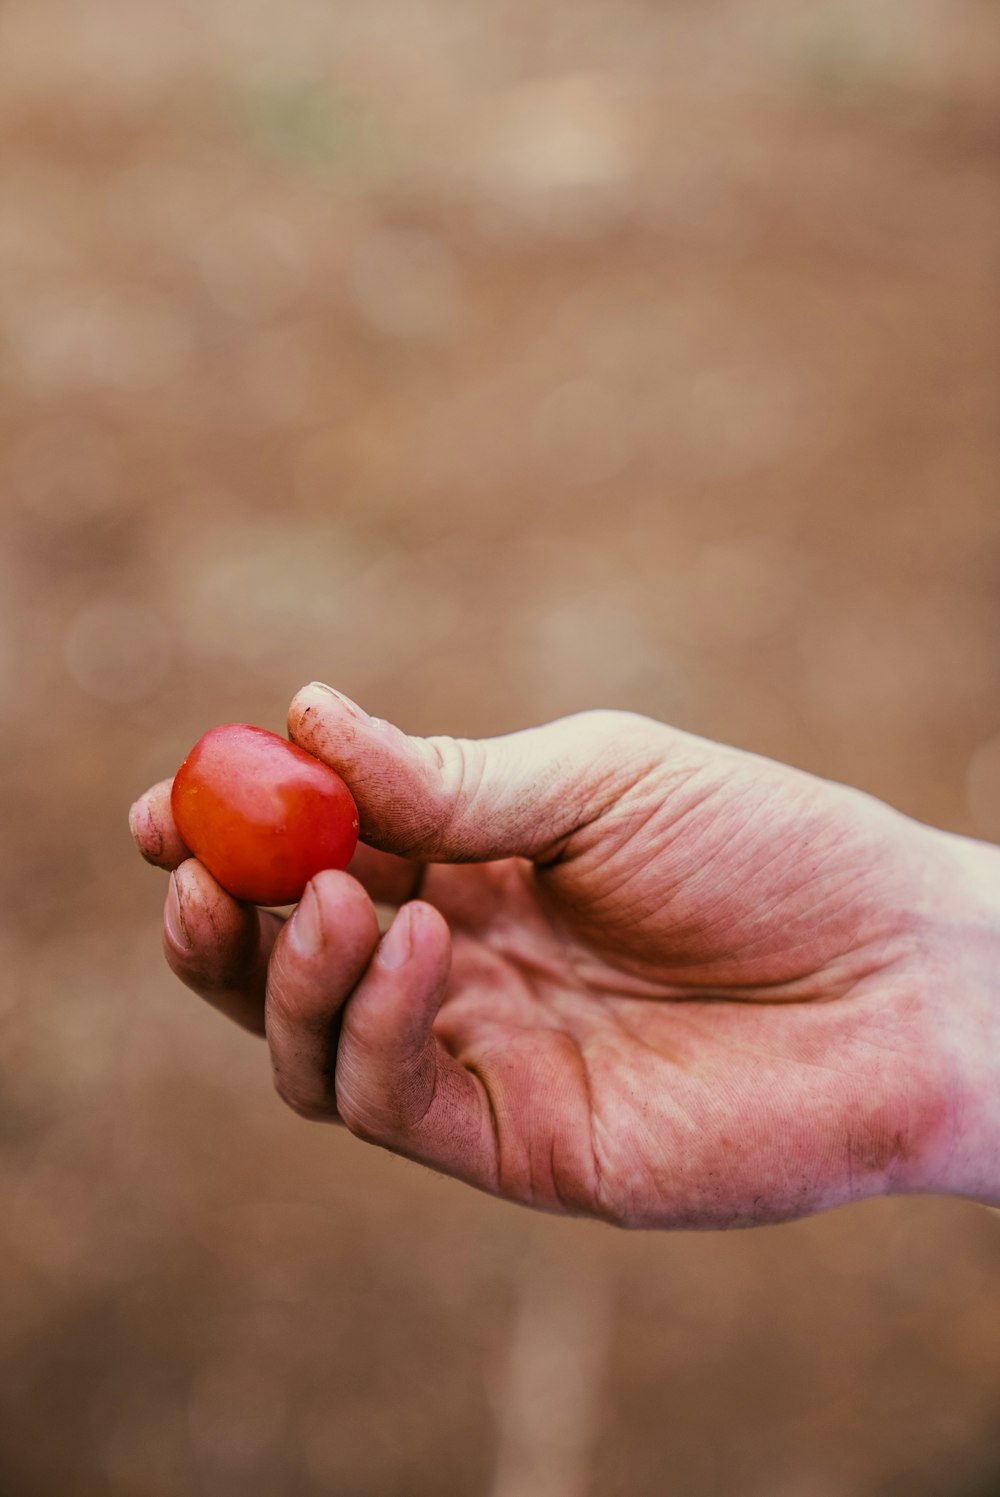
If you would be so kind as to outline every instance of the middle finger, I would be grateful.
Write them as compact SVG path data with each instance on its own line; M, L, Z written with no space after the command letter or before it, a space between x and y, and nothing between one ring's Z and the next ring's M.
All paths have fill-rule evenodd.
M163 944L167 963L182 982L241 1026L259 1034L264 1034L264 1009L268 965L272 949L285 921L279 914L234 900L199 861L189 857L172 873L164 911Z

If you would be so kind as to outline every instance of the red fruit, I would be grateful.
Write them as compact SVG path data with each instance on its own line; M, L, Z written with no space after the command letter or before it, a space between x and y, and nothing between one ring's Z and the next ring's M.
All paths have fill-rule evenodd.
M172 815L183 841L223 887L239 899L263 905L287 904L299 900L309 879L324 868L345 869L355 850L359 828L358 810L345 783L333 769L284 738L258 727L231 723L210 729L194 746L175 776L171 796Z

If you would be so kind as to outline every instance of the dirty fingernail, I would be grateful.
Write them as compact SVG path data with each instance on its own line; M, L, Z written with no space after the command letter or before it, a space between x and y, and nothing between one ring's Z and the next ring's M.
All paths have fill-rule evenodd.
M315 681L309 683L309 689L320 690L334 697L349 714L362 721L368 721L368 714L350 698L323 682Z
M172 873L169 880L169 885L164 914L164 922L167 933L175 946L180 950L186 953L192 949L190 939L184 924L183 907L177 881L176 874Z
M378 958L382 966L391 969L401 968L410 957L412 950L412 912L409 906L403 906L379 944L378 951Z
M321 950L323 943L323 934L320 908L316 894L310 884L304 892L296 910L289 921L287 938L301 957L313 957Z

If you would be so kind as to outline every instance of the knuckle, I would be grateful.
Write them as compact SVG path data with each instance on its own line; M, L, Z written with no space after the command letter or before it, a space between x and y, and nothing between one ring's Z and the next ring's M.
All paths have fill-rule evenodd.
M387 1136L387 1129L380 1125L371 1108L366 1106L357 1096L352 1096L349 1091L339 1101L339 1115L349 1132L361 1141L373 1144L383 1144Z
M326 1121L337 1115L337 1108L333 1099L325 1095L319 1097L308 1095L299 1088L285 1083L279 1075L275 1075L274 1082L276 1092L282 1102L297 1115L307 1121Z
M619 749L623 740L631 744L655 743L661 747L665 736L671 732L668 726L644 715L623 709L595 708L579 714L576 719L581 728L585 730L596 747Z
M403 1141L415 1139L437 1096L438 1070L428 1068L421 1057L408 1058L398 1054L390 1071L377 1066L353 1063L349 1057L339 1073L338 1109L341 1119L350 1132L364 1141L388 1147L398 1146Z
M441 797L450 803L459 801L464 797L471 759L478 757L473 751L479 746L468 740L438 736L426 739Z
M486 751L482 743L472 740L438 736L426 739L428 762L434 777L434 812L432 826L421 838L421 851L432 858L438 849L451 842L456 827L460 824L481 787L486 767Z

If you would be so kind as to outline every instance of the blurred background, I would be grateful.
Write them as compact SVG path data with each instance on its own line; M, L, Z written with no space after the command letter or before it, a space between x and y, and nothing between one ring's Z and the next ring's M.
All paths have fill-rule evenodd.
M960 1201L879 1201L791 1227L717 1236L628 1235L509 1208L290 1114L272 1096L264 1051L173 982L158 954L163 876L139 863L125 827L128 803L218 721L247 720L279 730L296 687L319 676L412 731L494 734L595 704L632 708L869 789L923 820L1000 839L1000 10L989 0L295 0L6 0L0 7L0 780L6 836L0 953L0 1485L2 1497L662 1497L990 1497L1000 1493L1000 1218Z

